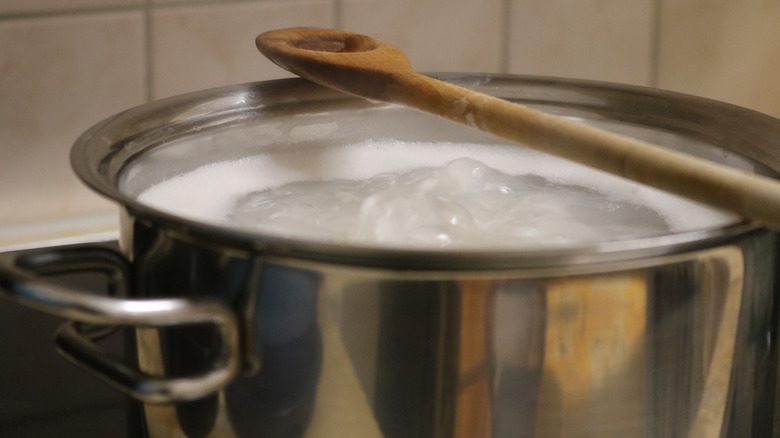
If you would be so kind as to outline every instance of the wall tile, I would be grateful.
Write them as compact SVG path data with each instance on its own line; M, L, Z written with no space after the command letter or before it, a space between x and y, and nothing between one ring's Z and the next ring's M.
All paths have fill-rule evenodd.
M245 0L151 0L152 4L162 5L171 4L193 4L212 3L219 2L224 3L240 1L247 1ZM264 0L255 0L258 1L266 1Z
M137 11L51 18L8 20L0 24L0 110L0 227L104 213L114 211L114 207L84 187L71 172L68 156L71 145L79 134L100 120L128 107L142 103L144 98L143 15Z
M88 9L99 9L132 6L139 6L144 4L144 0L0 0L0 17L4 14L38 13L49 12L57 12Z
M501 70L502 0L342 0L340 22L343 29L366 34L394 45L405 52L416 71L456 71L497 72Z
M514 73L573 77L645 85L649 85L652 76L653 0L511 0L508 59L509 71Z
M329 0L262 2L160 8L154 11L152 21L153 49L153 96L157 98L222 85L291 76L287 72L276 66L262 56L255 47L255 37L261 32L272 29L296 26L313 26L330 27L334 26L333 3Z
M750 108L780 117L780 81L777 76L780 71L780 1L744 0L737 2L722 0L664 0L662 4L659 61L658 86L660 87L721 100Z

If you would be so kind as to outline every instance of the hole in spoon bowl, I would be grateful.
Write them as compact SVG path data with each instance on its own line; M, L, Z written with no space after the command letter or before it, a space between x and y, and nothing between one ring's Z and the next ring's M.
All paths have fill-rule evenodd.
M344 41L336 40L328 40L318 37L311 37L313 38L308 38L302 41L298 44L298 48L308 50L326 52L344 52L346 46Z
M300 41L297 45L299 49L323 52L337 53L358 52L363 52L373 50L378 46L370 39L349 37L343 38L329 38L325 36L313 36Z

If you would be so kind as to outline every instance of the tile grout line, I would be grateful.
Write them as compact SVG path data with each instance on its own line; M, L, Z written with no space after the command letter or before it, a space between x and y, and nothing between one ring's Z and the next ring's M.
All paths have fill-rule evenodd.
M152 0L146 0L144 6L144 30L143 34L145 39L144 43L145 75L144 81L145 101L148 102L153 99L153 51L152 8Z
M504 74L509 73L509 48L510 42L509 42L511 31L511 20L510 16L511 8L511 0L503 0L501 4L501 10L502 16L500 26L500 36L499 59L499 72Z
M342 29L343 24L342 13L342 4L341 0L333 0L333 25L335 29Z
M653 12L651 32L651 44L649 56L650 58L649 87L658 88L659 84L660 56L661 44L660 40L661 36L662 4L662 0L653 0Z
M170 2L158 3L153 6L156 10L165 9L170 9L185 8L207 6L221 6L230 5L251 4L280 2L284 2L285 0L201 0L203 1L185 2L182 3L178 2ZM286 0L290 1L306 2L308 0Z
M208 0L186 3L160 3L154 6L150 0L145 0L143 4L111 6L77 7L65 9L53 9L37 11L0 12L0 20L32 19L95 14L114 12L136 11L154 7L159 8L174 8L198 6L219 5L250 3L256 3L258 0Z
M68 17L82 15L98 14L114 12L125 12L138 10L138 6L116 6L112 7L107 7L82 8L68 9L64 9L60 10L56 9L36 12L37 11L21 12L0 12L0 20L22 20L46 18Z

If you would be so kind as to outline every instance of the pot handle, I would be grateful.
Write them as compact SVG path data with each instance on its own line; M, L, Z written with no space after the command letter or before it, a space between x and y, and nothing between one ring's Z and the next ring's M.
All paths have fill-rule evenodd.
M0 253L0 294L26 306L74 321L68 321L57 330L55 340L59 353L115 388L143 402L164 403L196 399L217 392L236 376L239 368L238 327L236 315L225 304L216 301L186 298L130 299L113 296L98 296L79 292L43 279L45 275L84 272L97 272L106 275L109 287L109 295L122 295L130 280L128 263L122 255L111 249L97 245L78 245L60 248L50 248L30 253ZM129 366L106 352L94 342L107 334L107 326L123 325L149 327L167 327L197 324L214 325L221 338L220 350L212 368L197 375L167 378L148 374Z

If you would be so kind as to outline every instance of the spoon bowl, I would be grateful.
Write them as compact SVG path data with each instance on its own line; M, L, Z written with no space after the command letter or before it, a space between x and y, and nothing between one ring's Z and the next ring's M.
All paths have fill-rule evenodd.
M308 78L328 87L354 95L380 101L397 101L397 90L391 90L396 77L415 74L410 63L402 51L391 45L367 36L338 30L310 28L294 28L267 32L257 36L256 44L261 53L281 67L297 75Z

